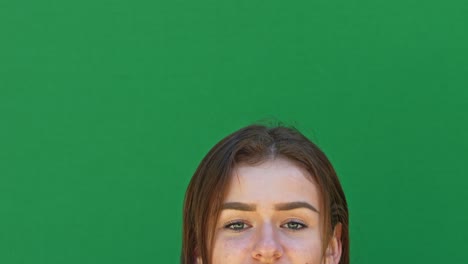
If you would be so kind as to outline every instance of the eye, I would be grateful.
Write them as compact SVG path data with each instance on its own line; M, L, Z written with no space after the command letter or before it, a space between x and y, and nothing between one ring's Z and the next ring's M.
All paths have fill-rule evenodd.
M290 221L280 226L282 227L293 230L294 231L300 230L308 227L304 224L300 222L296 221Z
M234 222L230 222L225 225L224 228L227 229L231 230L235 232L240 232L246 229L250 228L250 225L246 224L245 222L239 221L232 221Z

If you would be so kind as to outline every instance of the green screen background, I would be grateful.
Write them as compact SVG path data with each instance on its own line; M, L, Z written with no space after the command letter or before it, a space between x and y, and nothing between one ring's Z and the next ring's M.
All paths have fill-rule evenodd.
M1 0L0 6L0 263L10 264L107 263L179 263L183 195L190 178L202 158L215 143L232 131L261 119L273 118L297 127L325 151L339 174L349 202L352 263L461 263L466 261L468 210L468 181L465 169L468 159L468 5L466 1L363 0L307 1L180 1L105 0L61 1L57 0L31 1Z

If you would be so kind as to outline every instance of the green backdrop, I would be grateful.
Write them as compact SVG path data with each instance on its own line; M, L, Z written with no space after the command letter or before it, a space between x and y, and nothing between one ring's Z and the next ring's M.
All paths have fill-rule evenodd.
M251 0L221 1L167 1L133 0L31 1L1 0L0 5L0 263L10 264L137 263L178 263L181 240L181 210L184 191L195 168L209 149L228 133L260 119L275 118L298 127L324 150L338 171L347 195L351 217L351 263L461 263L466 262L468 210L468 182L466 168L468 161L468 5L466 1L363 0L263 1Z

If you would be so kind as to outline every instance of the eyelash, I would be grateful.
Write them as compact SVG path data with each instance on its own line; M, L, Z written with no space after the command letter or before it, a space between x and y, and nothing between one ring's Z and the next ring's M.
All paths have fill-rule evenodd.
M242 225L252 227L246 223L242 221L234 220L236 221L231 221L225 224L224 227L225 229L229 229L231 231L236 232L240 232L246 229L246 228L239 229L233 228L232 227L232 226L242 224Z
M232 231L238 233L236 232L241 232L246 229L251 227L252 226L248 224L243 221L234 220L236 221L227 222L224 226L224 228ZM299 225L301 227L297 228L286 228L294 232L299 231L308 227L308 226L300 221L296 220L291 220L286 223L281 225L280 227L282 227L286 225L291 224ZM231 228L235 225L243 225L243 228Z
M301 226L298 228L288 228L292 231L299 231L308 227L307 225L300 221L296 220L291 220L286 223L280 226L283 226L289 224L295 224Z

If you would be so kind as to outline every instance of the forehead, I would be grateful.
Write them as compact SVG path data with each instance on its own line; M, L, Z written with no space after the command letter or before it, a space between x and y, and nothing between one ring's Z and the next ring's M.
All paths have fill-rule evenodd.
M294 162L283 158L272 159L259 164L251 165L243 163L236 166L233 171L225 200L227 202L234 202L255 203L267 206L277 203L300 201L313 203L320 211L320 200L319 189L313 177L303 168L299 166Z

